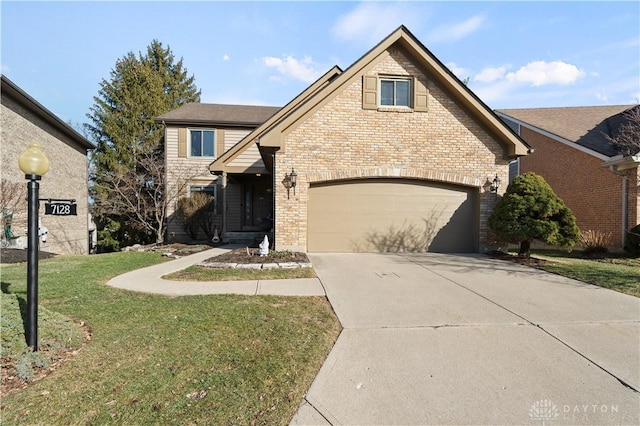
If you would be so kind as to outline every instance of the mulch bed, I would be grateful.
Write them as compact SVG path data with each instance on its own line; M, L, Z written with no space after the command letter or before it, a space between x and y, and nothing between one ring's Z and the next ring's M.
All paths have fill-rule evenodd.
M291 252L285 251L281 252L269 250L269 255L263 256L259 256L259 249L251 248L239 248L206 260L206 262L234 263L247 264L281 263L288 262L293 262L308 263L309 261L306 254L299 252Z
M533 257L526 257L522 256L514 255L500 251L494 251L488 253L489 256L496 259L503 260L528 266L536 266L544 264L548 262L547 260L537 258Z
M5 264L22 263L27 262L27 256L28 250L20 249L7 248L0 250L0 264ZM43 251L39 251L39 256L37 257L41 260L50 258L56 256L56 254Z

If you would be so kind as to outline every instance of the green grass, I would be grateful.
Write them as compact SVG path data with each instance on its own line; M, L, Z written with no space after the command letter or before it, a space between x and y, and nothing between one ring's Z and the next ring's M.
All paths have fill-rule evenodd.
M221 281L244 280L262 280L285 279L308 278L315 278L316 275L313 269L308 267L287 269L285 268L263 269L222 268L212 268L197 266L192 266L183 270L164 276L163 279L183 281Z
M337 336L340 326L325 298L313 297L237 296L233 295L213 296L168 297L128 292L103 285L110 277L162 261L159 253L115 253L94 256L60 257L40 262L40 307L74 319L85 321L93 332L92 341L76 356L61 366L48 377L32 384L27 389L2 398L2 425L22 424L288 424ZM2 286L18 297L26 297L26 265L2 266Z
M599 259L582 258L579 252L572 253L549 251L534 251L533 256L550 261L539 266L540 269L585 282L631 295L640 298L640 258L634 258L611 254Z

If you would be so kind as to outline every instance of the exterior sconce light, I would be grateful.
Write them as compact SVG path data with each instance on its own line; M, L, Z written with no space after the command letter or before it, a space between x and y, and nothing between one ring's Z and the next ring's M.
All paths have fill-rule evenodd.
M491 192L497 193L501 183L501 181L497 174L496 175L491 184L490 189Z
M285 174L285 176L282 181L283 186L287 189L287 196L288 200L290 198L289 193L290 189L293 188L293 192L295 197L295 188L297 184L297 175L292 167L292 170L290 174Z
M27 343L35 353L38 349L37 339L38 319L38 269L39 219L38 215L39 209L39 181L49 168L49 160L42 150L40 143L33 141L20 155L18 161L20 169L24 173L27 180L28 194L28 241L27 264Z

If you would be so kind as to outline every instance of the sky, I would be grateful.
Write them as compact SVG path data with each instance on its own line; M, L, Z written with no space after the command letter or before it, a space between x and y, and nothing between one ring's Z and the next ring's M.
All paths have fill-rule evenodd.
M52 2L0 1L1 31L1 72L59 118L77 127L85 121L103 80L108 80L117 60L132 52L144 52L154 38L170 48L176 59L182 59L189 75L193 75L203 103L283 106L334 65L346 69L399 26L404 24L433 54L459 77L492 109L634 104L640 101L640 1L567 2L465 1L338 2L316 1L283 2L143 1L84 2L74 1Z

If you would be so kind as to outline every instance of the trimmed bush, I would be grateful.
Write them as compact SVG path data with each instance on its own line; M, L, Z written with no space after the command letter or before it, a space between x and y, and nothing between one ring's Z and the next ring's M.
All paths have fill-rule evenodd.
M633 255L640 256L640 224L639 224L629 230L627 234L627 239L625 249L626 250Z

